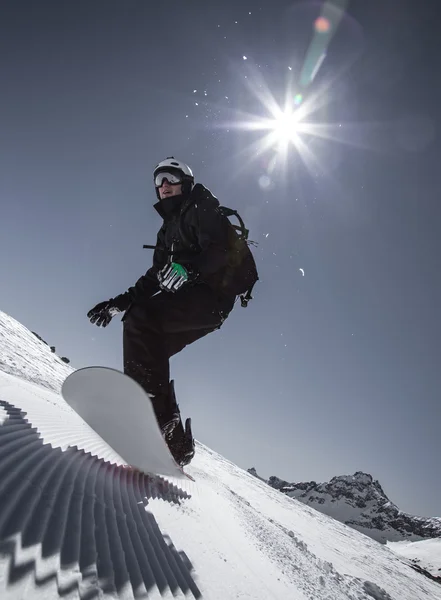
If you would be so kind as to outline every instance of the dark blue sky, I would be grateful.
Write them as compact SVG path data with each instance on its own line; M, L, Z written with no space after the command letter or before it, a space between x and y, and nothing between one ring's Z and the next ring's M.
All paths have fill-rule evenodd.
M258 154L251 146L263 133L220 126L226 122L239 123L247 112L263 118L269 115L250 86L257 81L282 104L288 86L294 95L321 2L207 1L157 3L137 0L14 1L3 12L0 22L0 282L0 308L40 334L76 367L98 363L121 368L121 324L116 319L106 331L91 327L85 315L94 304L126 290L151 264L151 254L141 246L154 242L161 221L152 207L155 197L151 175L155 163L171 154L189 163L197 176L224 204L238 209L250 227L261 278L248 309L237 306L222 329L187 349L171 361L182 412L193 417L195 437L245 468L253 466L264 476L275 474L290 481L322 480L363 469L380 480L386 492L402 509L422 515L441 515L440 442L440 264L441 250L439 192L440 123L439 28L435 2L418 3L406 0L352 0L316 78L305 94L304 107L318 99L321 106L306 121L327 124L332 140L305 133L301 138L315 166L308 168L295 147L271 169L272 150ZM272 184L263 189L262 176Z

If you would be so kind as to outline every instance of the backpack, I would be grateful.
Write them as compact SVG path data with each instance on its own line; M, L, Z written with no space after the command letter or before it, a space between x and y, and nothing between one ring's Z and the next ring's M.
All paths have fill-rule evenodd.
M222 284L235 294L240 297L242 307L247 307L248 303L252 298L252 291L255 284L259 280L256 264L250 249L250 245L257 245L255 242L248 240L249 231L245 226L244 222L236 210L223 206L218 206L216 210L223 216L228 227L228 262L225 271L225 275ZM233 225L230 220L230 217L235 217L239 220L239 225ZM150 245L142 245L146 249L156 249L156 246ZM180 235L183 240L187 239L180 227ZM191 242L187 240L187 244L191 247Z
M245 226L244 222L236 210L221 205L217 209L224 218L228 224L229 232L228 243L229 241L228 256L228 260L224 285L240 297L242 307L246 307L250 299L252 299L252 291L255 284L259 280L256 264L252 253L249 246L258 244L248 240L249 231ZM236 217L240 225L235 225L230 221L230 217Z

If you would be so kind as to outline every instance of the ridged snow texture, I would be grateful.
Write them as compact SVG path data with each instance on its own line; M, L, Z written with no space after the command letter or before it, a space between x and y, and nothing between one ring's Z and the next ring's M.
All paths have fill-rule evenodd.
M143 596L156 585L161 594L167 591L191 593L198 599L200 593L191 575L192 566L161 533L153 515L145 510L149 498L157 498L176 503L182 498L189 498L188 494L163 478L153 477L112 464L76 448L69 448L65 451L44 443L38 432L25 418L26 413L6 402L0 400L0 408L8 416L0 426L0 553L10 558L9 583L13 583L36 568L36 557L19 565L15 559L17 542L14 538L21 535L21 549L41 544L41 559L59 555L60 573L54 572L39 579L35 573L36 585L42 585L56 577L60 596L79 588L82 598L95 598L102 591L109 593L118 593L130 583L135 597ZM60 583L63 569L80 571L82 577L66 585Z

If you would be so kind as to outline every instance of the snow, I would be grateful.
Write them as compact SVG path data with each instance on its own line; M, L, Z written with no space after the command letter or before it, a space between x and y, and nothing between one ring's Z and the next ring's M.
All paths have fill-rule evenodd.
M435 577L441 578L441 538L435 538L433 539L423 540L415 542L389 542L387 546L399 555L404 557L410 561L423 569Z
M252 600L269 599L316 600L441 600L441 586L415 571L389 548L272 488L207 447L197 443L196 457L187 470L196 480L184 484L191 498L176 504L151 499L146 509L153 515L163 534L168 536L178 551L184 553L193 566L192 575L206 600L231 599ZM59 394L62 381L71 370L28 330L0 311L0 399L20 407L47 443L64 449L73 444L119 465L123 462L64 402ZM42 581L32 571L26 572L12 587L7 585L9 561L0 557L0 595L2 599L34 598L45 599L58 598L57 584L53 578ZM40 576L57 565L57 557L41 558L36 561ZM39 554L36 548L20 549L19 543L15 563ZM120 598L134 598L130 584L120 594ZM74 589L65 594L66 599L80 598L78 590ZM72 577L81 578L77 565L72 565ZM149 598L160 598L159 590L149 592ZM69 574L65 569L59 578L68 580ZM163 597L172 598L172 593L163 592ZM111 597L103 591L100 597ZM178 590L175 597L184 597Z

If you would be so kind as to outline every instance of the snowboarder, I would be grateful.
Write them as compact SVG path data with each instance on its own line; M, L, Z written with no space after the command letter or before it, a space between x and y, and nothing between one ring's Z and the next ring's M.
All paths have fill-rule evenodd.
M243 306L250 297L250 289L258 278L254 261L247 245L223 213L218 201L206 187L199 183L195 185L192 171L189 166L171 156L155 167L153 175L158 202L153 206L163 219L155 246L144 246L154 249L153 266L126 292L96 305L87 315L92 324L106 327L115 315L124 311L123 353L124 372L138 382L150 396L160 428L175 459L182 466L189 463L194 455L194 442L191 429L191 418L183 426L170 375L169 358L200 338L220 328L233 308L237 296L248 291L246 300L241 296Z

